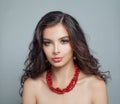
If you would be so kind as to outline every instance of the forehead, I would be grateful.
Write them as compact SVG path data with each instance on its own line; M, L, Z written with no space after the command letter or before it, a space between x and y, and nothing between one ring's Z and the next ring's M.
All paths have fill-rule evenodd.
M65 37L69 36L67 31L65 27L61 24L57 24L57 25L51 27L47 27L43 32L43 38L45 38L53 40L59 39L59 38L63 37L67 36Z

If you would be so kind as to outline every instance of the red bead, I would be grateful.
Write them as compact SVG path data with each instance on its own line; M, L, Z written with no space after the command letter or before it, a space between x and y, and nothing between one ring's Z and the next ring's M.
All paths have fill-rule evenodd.
M72 90L75 86L76 82L77 82L80 71L80 70L76 65L75 67L75 73L72 79L69 84L66 88L61 89L57 87L58 88L54 88L52 84L52 72L51 71L47 71L46 78L47 83L50 89L54 92L58 94L65 94L63 93L68 92Z

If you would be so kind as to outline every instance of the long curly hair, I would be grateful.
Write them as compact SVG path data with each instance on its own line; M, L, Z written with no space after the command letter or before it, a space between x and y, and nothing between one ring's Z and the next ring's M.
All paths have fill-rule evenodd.
M88 75L93 75L97 76L106 82L108 77L105 72L100 71L99 68L100 66L98 60L90 53L89 49L84 33L79 24L76 20L76 19L71 16L71 15L64 13L60 11L52 11L43 16L36 26L32 42L30 44L29 49L30 51L28 57L25 62L25 66L24 72L21 78L21 89L22 89L25 81L29 78L36 78L42 74L50 68L51 66L49 62L46 63L46 57L43 50L43 32L47 27L51 27L59 23L61 23L66 29L69 35L71 45L74 51L73 52L73 53L76 58L76 60L74 60L74 63L80 68L82 72ZM21 91L20 93L22 94L22 90Z

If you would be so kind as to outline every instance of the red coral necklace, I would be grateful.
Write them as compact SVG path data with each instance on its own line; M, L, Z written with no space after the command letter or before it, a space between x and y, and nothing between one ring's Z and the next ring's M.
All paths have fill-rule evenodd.
M50 89L54 92L58 94L65 94L63 93L68 92L72 90L75 86L78 79L79 73L80 73L80 69L76 66L75 67L75 73L72 79L67 87L62 89L57 87L58 88L54 88L53 86L52 77L52 73L49 69L49 71L47 71L46 78L47 83Z

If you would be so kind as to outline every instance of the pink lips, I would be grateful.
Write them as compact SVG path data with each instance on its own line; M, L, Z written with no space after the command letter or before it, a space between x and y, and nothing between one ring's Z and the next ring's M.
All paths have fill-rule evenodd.
M62 57L56 57L52 59L54 60L52 61L56 62L60 62L62 59Z

